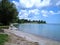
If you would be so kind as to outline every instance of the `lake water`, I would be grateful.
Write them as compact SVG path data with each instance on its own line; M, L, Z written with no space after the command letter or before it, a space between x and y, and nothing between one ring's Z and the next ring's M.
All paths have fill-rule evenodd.
M37 24L28 23L24 24L20 24L17 26L19 30L25 32L29 33L40 36L54 40L59 41L60 41L60 24Z

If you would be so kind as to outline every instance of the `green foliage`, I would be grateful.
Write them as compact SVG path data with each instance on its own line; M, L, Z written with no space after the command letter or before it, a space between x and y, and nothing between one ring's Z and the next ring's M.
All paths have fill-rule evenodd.
M8 35L6 34L0 34L0 45L4 45L4 42L8 41Z
M39 21L35 20L32 21L24 19L20 19L19 18L18 23L44 23L45 25L46 21L40 20Z
M3 0L1 1L0 2L0 23L2 23L4 25L9 25L11 23L16 22L16 21L18 14L18 13L14 4L10 2L8 1L10 0Z

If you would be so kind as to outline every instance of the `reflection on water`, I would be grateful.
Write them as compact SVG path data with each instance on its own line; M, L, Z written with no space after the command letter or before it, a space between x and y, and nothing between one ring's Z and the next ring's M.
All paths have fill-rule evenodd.
M17 26L20 31L22 31L33 34L40 36L41 36L55 40L60 41L60 34L59 36L60 32L60 25L58 24L32 24L29 23L25 24L20 24Z

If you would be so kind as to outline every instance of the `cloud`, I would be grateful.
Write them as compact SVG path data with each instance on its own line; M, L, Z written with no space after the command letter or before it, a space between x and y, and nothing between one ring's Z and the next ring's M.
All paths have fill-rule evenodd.
M32 7L34 2L30 0L20 0L20 2L19 3L23 6L21 7L31 8Z
M60 11L57 12L51 11L48 12L52 15L60 14Z
M47 17L48 17L49 12L47 10L43 10L41 11L42 15L42 16Z
M22 8L20 9L31 8L40 8L50 6L60 6L60 0L19 0L18 2L16 1L11 1L16 5L17 9Z
M36 7L40 7L49 6L50 4L50 0L42 0L44 1L38 0L20 0L20 3L24 5L25 5L26 8L30 8L34 6Z
M58 3L60 0L51 0L51 4L50 2L51 6L57 6L56 3Z
M29 14L32 13L36 15L40 14L39 13L39 9L32 9L34 10L29 10Z
M53 10L47 11L48 10L43 10L41 11L42 15L42 16L47 17L50 15L55 15L60 14L60 11L56 12L52 11Z
M31 10L20 10L19 14L19 18L22 19L28 19L35 20L33 19L38 20L41 16L45 17L48 17L54 15L60 14L60 11L55 12L51 10L47 11L49 10L44 10L35 9Z
M51 11L48 12L51 14L55 14L55 12Z
M19 12L19 16L18 14L19 18L20 18L24 19L28 17L29 14L28 14L27 10L22 10Z
M12 1L16 6L18 9L20 7L19 2L13 1Z
M19 0L19 2L15 1L11 1L16 5L17 10L18 8L19 14L19 18L22 19L36 19L36 21L39 17L43 16L44 17L48 17L54 15L60 14L60 11L54 12L56 11L50 10L45 10L47 9L43 10L45 9L39 9L41 8L49 6L51 7L52 5L52 7L55 6L59 6L60 4L59 0ZM32 10L32 8L33 8L33 9Z
M56 4L56 6L60 6L60 2L59 0Z
M19 14L19 18L32 18L33 16L33 18L37 17L38 14L39 16L39 9L34 9L32 10L20 10Z
M50 1L52 0L42 0L44 1L38 0L19 0L19 2L15 1L11 1L18 7L21 6L19 7L29 8L36 7L36 8L48 6L50 5Z

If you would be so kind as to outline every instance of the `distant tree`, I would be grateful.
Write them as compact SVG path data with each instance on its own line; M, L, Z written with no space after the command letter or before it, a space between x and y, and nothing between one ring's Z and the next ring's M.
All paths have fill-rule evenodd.
M8 1L10 0L1 0L0 3L0 23L2 23L4 25L9 25L9 24L17 21L17 19L18 13L16 8L14 4L10 2Z
M41 20L40 23L43 23L43 20Z
M38 23L41 23L39 19Z
M25 19L18 19L18 23L38 23L43 24L41 23L45 24L47 22L42 20L37 21L39 20L33 20L33 21Z
M46 23L46 21L42 22L45 23Z

